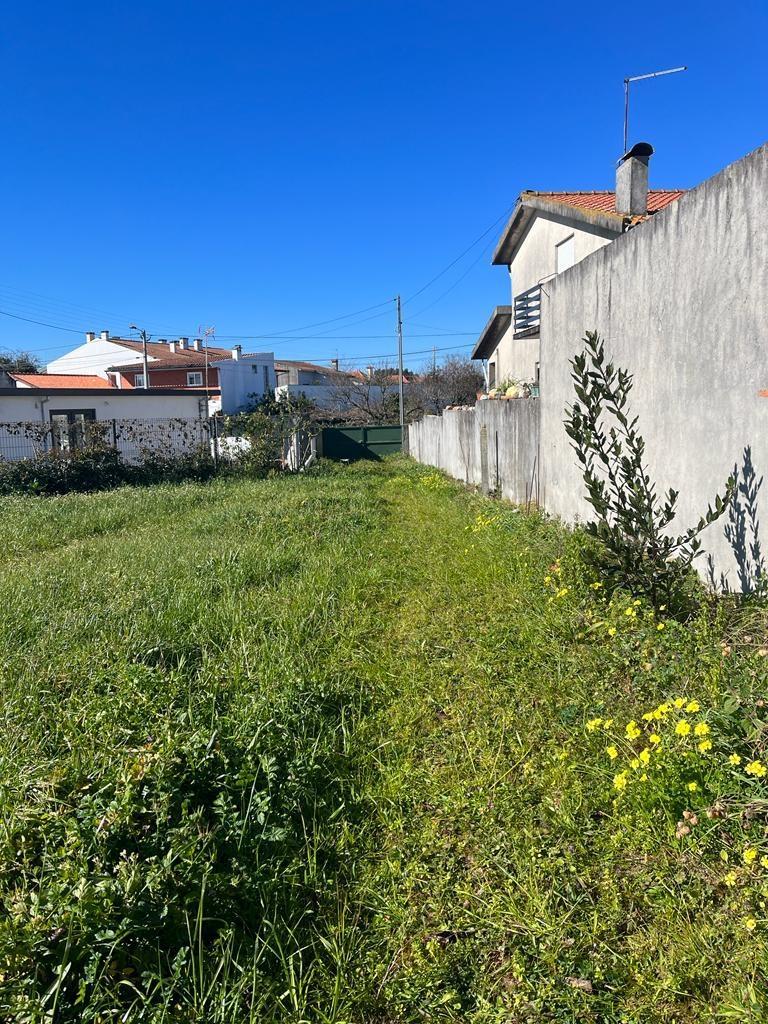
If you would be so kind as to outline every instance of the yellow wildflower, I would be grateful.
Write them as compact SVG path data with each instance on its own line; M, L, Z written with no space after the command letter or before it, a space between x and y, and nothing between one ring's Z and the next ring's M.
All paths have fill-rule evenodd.
M768 868L768 856L764 855L760 858L760 863L761 867L766 868Z
M652 733L649 737L649 741L651 744L658 745L661 743L661 736L656 733Z
M632 769L636 769L640 766L640 762L638 758L635 758L630 761L630 766Z
M745 928L749 931L754 931L757 926L757 920L752 916L748 916L750 917L745 918L744 923Z
M663 631L665 628L665 623L658 623L656 629L657 627L657 631Z
M625 616L633 618L636 617L637 614L634 608L629 607L624 611Z
M663 716L669 713L671 709L670 705L667 703L663 703L658 706L657 711L659 716Z
M689 701L684 710L689 713L695 713L701 710L701 706L699 702L695 700L691 700L693 701Z
M586 728L588 732L592 732L596 730L602 723L604 719L597 717L586 722Z
M605 750L611 760L615 760L618 756L618 749L614 746L610 746Z
M627 724L625 731L627 738L631 741L637 738L641 735L641 731L634 719Z
M637 599L635 600L634 600L633 604L635 607L639 607L641 605L641 601Z
M643 772L640 777L640 781L645 783L648 779L648 777L647 773Z
M737 766L741 763L742 759L737 753L732 753L728 758L729 763L732 765Z
M627 773L628 772L624 771L619 773L614 776L613 784L615 789L619 791L623 791L626 787L627 783Z
M642 715L642 719L645 721L650 721L654 719L655 713L656 712L650 711L652 712L647 712Z
M766 767L758 760L752 760L745 768L745 772L750 775L761 778L765 776L767 771Z
M601 589L604 585L600 582L593 582L590 586L591 589L596 591L597 590Z
M712 748L712 741L708 739L704 739L698 744L698 748L699 752L704 753L709 752Z
M612 726L614 722L614 718L610 718L603 721L603 729L607 730L608 729Z
M749 865L753 864L757 857L758 853L757 848L751 847L744 850L743 857L744 862Z
M564 587L557 591L556 597L561 598L565 596L569 593L569 587Z
M683 708L685 704L685 698L676 698L673 702L674 707L679 710Z
M676 723L675 729L675 734L679 736L687 736L691 731L691 726L687 721L681 720Z
M639 760L643 765L648 765L651 759L651 751L646 747L640 752L639 756Z
M548 575L549 576L544 577L544 583L549 585L552 581L552 577Z
M724 876L723 881L727 886L732 887L736 885L737 879L737 875L735 871L730 871Z
M694 792L698 790L698 784L694 781L688 782L686 787L689 791Z
M617 628L612 626L608 628L608 632L609 636L614 637L617 633Z
M695 736L704 736L708 735L711 731L709 725L703 722L695 724L694 731Z

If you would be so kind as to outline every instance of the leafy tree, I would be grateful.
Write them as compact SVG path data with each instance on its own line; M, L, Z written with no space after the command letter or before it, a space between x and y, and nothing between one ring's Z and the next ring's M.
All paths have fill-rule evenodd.
M38 373L43 372L44 366L35 355L26 351L20 351L13 353L0 354L0 369L10 373Z
M596 520L587 524L586 531L600 542L599 565L614 583L646 597L658 608L662 603L674 611L684 607L685 585L693 562L701 552L700 533L723 515L734 497L735 481L732 475L727 481L723 497L718 495L697 522L677 537L668 531L677 514L678 491L671 489L661 498L645 464L645 443L637 428L637 417L630 418L628 402L633 380L631 373L605 361L604 345L597 332L588 332L584 340L585 349L570 362L577 400L566 411L565 427L582 468L589 502L596 513Z

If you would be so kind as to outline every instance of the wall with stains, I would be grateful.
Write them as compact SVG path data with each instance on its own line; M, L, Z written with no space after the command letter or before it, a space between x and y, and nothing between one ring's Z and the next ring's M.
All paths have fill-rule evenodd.
M768 484L757 486L768 471L768 398L760 394L768 388L768 153L767 144L710 179L661 212L546 284L542 298L541 355L541 499L548 511L571 521L590 515L580 474L562 423L566 406L573 398L569 364L586 330L596 329L603 336L610 359L635 373L632 407L646 441L648 459L660 489L679 489L679 520L684 526L695 522L736 465L744 489L733 517L710 527L702 539L714 562L714 574L740 590L754 577L761 553L749 549L756 542L768 548ZM757 500L748 500L749 478Z

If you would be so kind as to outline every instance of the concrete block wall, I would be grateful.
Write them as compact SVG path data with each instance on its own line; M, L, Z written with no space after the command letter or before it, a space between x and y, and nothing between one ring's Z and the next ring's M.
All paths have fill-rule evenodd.
M647 457L660 490L679 489L679 521L682 526L694 523L736 465L744 483L745 449L749 449L757 481L768 472L768 398L761 394L768 386L768 144L717 174L658 214L546 284L542 299L541 421L542 505L569 522L589 514L580 473L563 426L564 409L574 398L568 365L587 330L597 330L604 337L608 358L635 374L631 405L647 445ZM714 560L716 575L725 574L728 585L740 589L745 567L744 541L735 544L726 537L722 520L705 532L701 540ZM768 486L760 489L755 516L768 527ZM746 548L760 528L747 524Z
M504 498L519 504L538 499L539 402L535 398L478 402L476 407L446 410L442 416L427 416L408 427L409 454L419 462L441 469L456 479L466 483L499 490Z

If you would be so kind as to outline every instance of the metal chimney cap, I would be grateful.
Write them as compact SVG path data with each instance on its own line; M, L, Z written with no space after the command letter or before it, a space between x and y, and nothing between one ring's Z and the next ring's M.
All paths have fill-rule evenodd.
M621 157L619 162L622 163L631 158L637 158L642 160L647 163L648 159L654 154L654 150L651 144L644 142L638 142L628 151Z

